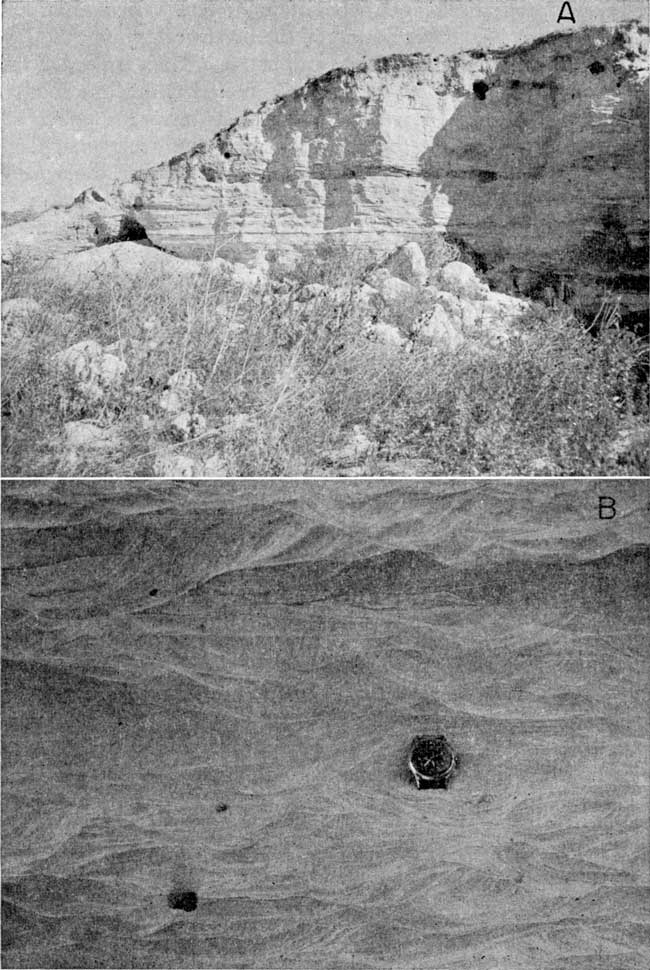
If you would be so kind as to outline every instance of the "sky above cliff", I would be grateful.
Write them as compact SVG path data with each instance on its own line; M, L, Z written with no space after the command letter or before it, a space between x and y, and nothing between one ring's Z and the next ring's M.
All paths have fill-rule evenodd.
M557 22L562 0L5 0L3 7L2 210L67 203L84 187L108 188L115 178L126 178L135 169L152 165L209 137L250 108L336 66L352 66L372 57L417 51L447 53L475 47L491 48L522 42L558 29L575 30L585 26L637 17L647 23L646 0L572 0L571 7L577 23Z

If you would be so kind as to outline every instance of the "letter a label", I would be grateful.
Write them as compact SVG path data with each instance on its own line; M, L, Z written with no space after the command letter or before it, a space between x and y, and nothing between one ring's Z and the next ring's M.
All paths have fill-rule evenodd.
M559 15L557 19L557 23L558 23L564 20L570 21L575 24L576 23L575 18L573 14L570 2L567 0L563 4Z

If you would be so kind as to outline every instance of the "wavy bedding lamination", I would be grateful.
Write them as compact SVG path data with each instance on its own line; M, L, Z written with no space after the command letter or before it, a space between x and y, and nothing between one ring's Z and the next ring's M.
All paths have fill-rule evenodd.
M7 482L3 491L3 962L6 967L392 967L642 968L649 962L645 900L648 887L648 496L645 482L374 483L331 481L299 483ZM404 761L413 734L444 731L459 758L449 791L419 791L409 783ZM616 518L599 519L599 495L615 498ZM172 908L195 893L196 909Z

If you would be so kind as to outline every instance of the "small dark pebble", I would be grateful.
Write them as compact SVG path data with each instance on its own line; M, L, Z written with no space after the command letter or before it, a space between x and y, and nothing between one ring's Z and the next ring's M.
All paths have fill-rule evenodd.
M149 593L149 595L153 597L157 596L158 592L158 589L156 588L152 588Z
M196 910L198 901L197 894L193 891L173 891L168 894L168 906L173 909L177 909L189 912Z
M220 802L216 804L215 809L218 813L224 812L228 810L228 805L224 802Z

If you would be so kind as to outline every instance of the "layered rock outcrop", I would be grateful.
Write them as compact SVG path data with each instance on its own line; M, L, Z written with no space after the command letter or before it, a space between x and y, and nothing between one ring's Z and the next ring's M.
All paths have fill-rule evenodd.
M110 201L113 223L121 211L131 227L140 225L154 244L187 258L214 252L239 258L260 249L302 247L324 234L349 238L385 252L407 239L419 239L437 231L462 243L499 286L532 295L570 289L591 302L608 286L622 294L626 310L632 313L647 309L648 149L647 29L635 22L553 34L514 49L436 57L428 54L394 55L351 69L337 69L244 116L206 142L119 185Z
M123 241L129 239L146 239L146 232L140 223L134 220L120 203L94 188L85 189L69 206L57 206L47 210L35 218L12 225L3 230L2 239L3 259L10 259L13 253L20 251L41 258L54 258L84 251L115 241Z

